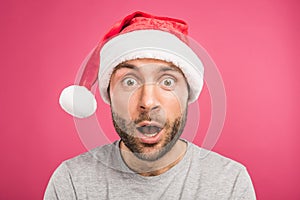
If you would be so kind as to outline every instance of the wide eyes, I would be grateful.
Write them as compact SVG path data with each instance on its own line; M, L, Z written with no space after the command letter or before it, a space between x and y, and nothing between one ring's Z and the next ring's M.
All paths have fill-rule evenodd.
M174 88L175 86L175 80L173 78L167 77L169 78L163 78L161 82L160 83L161 87L163 87L165 89L169 90Z
M157 84L159 86L163 89L168 90L173 90L176 84L176 80L175 79L168 76L166 77L162 76L156 83L145 83L148 84ZM143 83L135 78L130 76L131 77L126 77L121 81L122 85L125 89L129 89L129 90L133 89L137 89L135 88L142 86Z
M133 79L135 78L128 77L124 79L123 78L122 84L123 86L128 87L133 87L137 86L138 83L137 80Z

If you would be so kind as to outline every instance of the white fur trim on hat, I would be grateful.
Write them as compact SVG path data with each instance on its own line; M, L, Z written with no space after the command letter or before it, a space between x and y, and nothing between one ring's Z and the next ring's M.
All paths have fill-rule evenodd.
M93 94L85 87L83 86L73 85L68 87L63 90L60 96L59 102L62 108L68 113L76 117L81 118L85 118L91 116L95 112L97 107L97 103Z
M186 44L174 35L168 32L157 30L138 30L118 35L107 42L102 48L100 52L100 68L98 76L100 94L104 101L109 104L109 100L107 90L113 69L119 64L125 61L141 58L151 58L171 62L182 70L188 82L190 89L189 104L197 100L203 85L204 69L202 62L192 49Z

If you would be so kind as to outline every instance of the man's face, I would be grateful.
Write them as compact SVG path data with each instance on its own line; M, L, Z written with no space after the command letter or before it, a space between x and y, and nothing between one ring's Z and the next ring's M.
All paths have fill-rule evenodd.
M188 85L185 78L180 69L169 63L163 61L151 59L138 59L125 62L119 65L111 76L110 85L110 96L113 121L116 130L124 144L140 159L150 161L154 161L160 158L168 152L174 145L180 136L185 125L187 112L188 90Z

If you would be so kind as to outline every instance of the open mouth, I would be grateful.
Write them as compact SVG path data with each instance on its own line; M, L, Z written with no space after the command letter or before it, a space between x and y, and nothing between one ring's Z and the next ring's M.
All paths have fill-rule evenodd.
M159 127L154 125L145 125L143 126L137 127L137 130L145 136L148 137L153 137L159 133L159 132L163 129Z

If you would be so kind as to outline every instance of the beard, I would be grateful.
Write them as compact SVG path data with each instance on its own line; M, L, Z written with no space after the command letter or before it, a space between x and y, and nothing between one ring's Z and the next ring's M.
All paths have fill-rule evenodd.
M140 122L147 120L148 121L154 121L159 122L163 121L158 115L151 115L148 113L141 113L137 119L129 122L125 119L119 116L117 113L112 110L113 125L114 125L116 131L120 137L123 142L132 153L138 158L145 161L155 161L159 159L169 152L176 143L180 137L184 129L186 123L187 113L187 107L183 113L172 121L168 120L164 120L164 127L163 128L164 132L161 139L158 143L152 144L148 144L140 142L139 138L135 135L136 129L136 125Z

